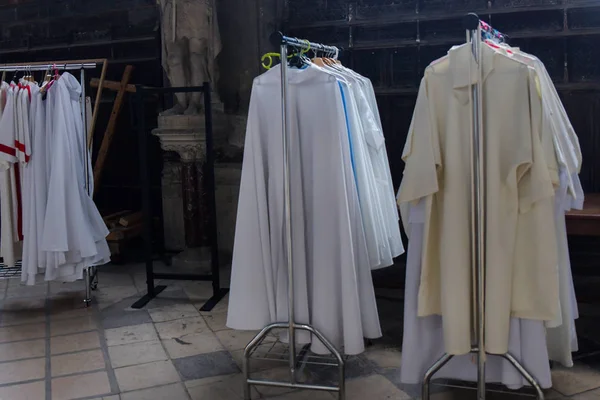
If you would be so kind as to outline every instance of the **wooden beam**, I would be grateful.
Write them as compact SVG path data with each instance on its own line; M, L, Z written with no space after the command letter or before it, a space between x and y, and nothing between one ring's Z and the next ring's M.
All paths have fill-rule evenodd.
M99 110L100 101L103 88L102 84L105 78L108 64L108 61L105 59L103 63L100 79L100 84L96 96L90 129L88 133L87 143L88 149L92 148L93 141L93 137L97 121Z
M121 88L121 82L113 81L109 80L105 80L103 84L103 87L110 90L115 91L119 91ZM96 88L98 88L100 80L97 78L93 78L90 82L91 87ZM135 93L136 91L136 86L132 84L128 84L126 87L126 91L131 93Z
M133 71L134 67L130 65L127 65L123 74L111 114L102 142L94 168L94 191L97 192L101 180L102 174L110 146L112 142L118 117L122 108L124 97L127 92L126 89ZM99 83L98 93L100 93L102 86L102 80Z

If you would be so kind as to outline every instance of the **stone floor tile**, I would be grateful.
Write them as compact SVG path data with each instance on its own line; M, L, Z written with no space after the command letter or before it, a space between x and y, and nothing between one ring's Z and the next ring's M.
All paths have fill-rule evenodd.
M106 366L103 354L101 350L97 349L78 353L73 353L55 356L51 356L51 373L53 377L77 373L94 371L98 370L102 370L106 368Z
M51 336L63 335L84 332L89 331L97 329L97 324L94 318L88 315L89 316L56 321L51 319Z
M78 307L68 306L70 307L55 307L50 310L50 317L52 322L70 319L79 318L94 317L94 309L91 307L86 307L82 305Z
M203 400L207 399L214 400L236 400L243 399L243 374L235 374L194 380L185 382L189 394L192 400ZM252 392L252 399L257 399L260 395L255 388L251 388Z
M582 393L576 395L571 398L573 400L600 400L600 389L596 390L594 390Z
M136 296L140 294L136 287L132 285L126 286L117 286L101 287L93 293L95 297L99 303L116 303L127 298Z
M285 382L289 382L289 370L287 366L282 366L268 370L254 372L253 370L250 374L250 377L254 379L278 381ZM260 393L262 397L268 397L281 396L288 393L293 392L293 390L289 388L284 388L261 386L255 386L256 390ZM305 368L297 373L296 378L299 383L310 383L310 374Z
M190 303L190 301L182 288L178 284L182 282L175 282L175 284L170 284L154 299L145 307L149 310Z
M216 332L217 337L227 350L232 351L244 349L251 340L257 335L258 331L248 331L228 330Z
M100 348L100 339L97 331L93 331L91 332L81 333L77 334L52 337L50 346L51 348L51 354L54 355L70 352Z
M37 400L44 399L46 390L45 385L45 381L38 381L30 383L1 387L0 388L0 399L15 400Z
M153 322L147 310L143 309L132 309L130 307L134 300L130 298L113 304L101 310L100 316L101 324L104 329L111 329L134 325L139 325Z
M0 364L0 384L5 384L21 382L40 379L44 378L46 374L45 371L45 366L46 362L45 358L34 359L9 362Z
M0 308L3 312L7 311L22 312L41 311L45 311L47 298L44 296L39 297L33 298L8 299L0 303Z
M553 388L560 393L564 395L569 396L595 389L600 388L600 371L594 370L585 366L577 365L572 368L564 368L559 366L552 370L552 374Z
M194 318L187 318L155 324L160 339L175 339L177 338L182 339L189 335L208 333L211 332L203 318L199 316Z
M207 314L203 315L204 319L211 330L215 332L230 329L226 326L227 314L222 312L220 313L215 313Z
M4 343L8 342L40 338L45 337L46 333L46 327L45 323L35 323L37 324L32 324L13 326L0 328L0 343Z
M228 352L224 351L211 353L188 357L180 358L172 361L184 381L211 377L223 375L228 375L241 372Z
M279 396L271 397L270 396L269 400L333 400L338 399L332 393L319 391L313 391L303 390L301 391L296 391Z
M113 368L117 368L158 361L164 361L169 359L159 340L155 340L150 342L142 342L110 347L108 349L111 362Z
M181 379L171 361L159 361L156 362L126 367L115 369L115 374L120 388L122 392L143 389L155 386L159 386L177 382Z
M105 334L108 347L109 346L113 346L133 343L156 340L158 339L154 325L150 323L149 324L145 324L122 327L123 328L106 329Z
M174 359L202 354L210 353L225 350L213 332L206 331L202 333L196 334L186 335L180 338L161 340L170 357Z
M41 285L31 286L22 285L16 286L10 286L7 288L6 297L7 299L14 298L18 298L41 297L47 295L48 291L48 288L46 284Z
M377 365L362 354L361 355L349 357L346 361L345 366L345 376L347 380L361 377L365 377L376 373L378 369ZM328 366L314 365L309 365L308 368L320 381L326 382L332 384L338 381L339 374L337 366L327 365Z
M170 385L129 392L121 394L121 400L187 400L188 396L182 383L169 384ZM215 400L211 398L207 398L203 400Z
M153 309L149 310L150 316L153 322L157 323L187 318L199 317L199 312L193 305L188 303L189 304L180 304Z
M85 397L108 395L111 391L108 375L104 370L99 372L79 375L74 375L52 379L52 400L70 400Z
M29 358L44 357L45 355L46 343L45 339L39 339L37 340L25 341L19 342L0 344L0 362L4 362Z
M373 362L380 368L400 368L401 364L401 353L398 349L392 348L387 349L379 349L365 352L364 355L365 357Z
M0 326L4 327L7 326L21 325L35 323L41 323L46 321L46 311L43 309L29 309L31 310L2 311L0 317Z
M348 381L346 384L346 396L347 400L363 400L368 398L382 400L411 400L410 396L403 392L383 376L375 374L368 377L360 378Z
M261 371L276 368L281 366L288 361L274 360L268 360L257 358L250 358L250 364L249 362L251 372ZM240 350L232 351L231 353L232 357L240 369L242 369L244 352L244 348Z
M212 287L210 282L185 282L183 285L183 289L189 299L194 302L198 302L205 301L212 297L213 293Z
M120 287L122 286L127 287L134 286L135 283L132 276L127 273L123 273L119 271L113 273L101 272L98 276L98 288L101 289L115 287Z
M67 282L53 281L49 283L49 293L52 295L69 293L76 292L82 292L85 288L83 281Z

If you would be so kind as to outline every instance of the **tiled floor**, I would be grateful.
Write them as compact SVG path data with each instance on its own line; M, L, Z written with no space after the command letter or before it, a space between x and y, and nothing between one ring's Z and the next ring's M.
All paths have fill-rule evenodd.
M0 400L66 400L73 399L118 400L236 400L243 399L241 367L243 348L256 332L229 331L225 325L227 298L210 313L199 312L200 308L211 293L210 284L195 282L169 282L169 288L143 310L134 310L129 307L143 294L145 280L141 266L109 266L100 272L99 288L95 293L96 302L89 310L82 306L83 284L41 283L34 287L21 287L18 280L0 280ZM384 326L385 338L373 344L365 354L349 359L347 369L347 400L418 399L419 387L407 387L399 383L401 328L401 303L385 300L387 293L381 290L380 308ZM584 400L600 399L600 371L592 365L579 364L571 370L559 369L554 370L554 390L546 393L549 400L563 399ZM335 400L334 394L318 392L295 392L284 389L259 387L252 390L252 399L295 400ZM288 370L280 364L262 361L250 363L256 376L262 378L285 378ZM475 398L473 391L447 390L437 388L432 400L466 400ZM492 400L524 397L489 394ZM313 377L314 371L303 371L304 375ZM398 290L389 290L390 295L398 294Z

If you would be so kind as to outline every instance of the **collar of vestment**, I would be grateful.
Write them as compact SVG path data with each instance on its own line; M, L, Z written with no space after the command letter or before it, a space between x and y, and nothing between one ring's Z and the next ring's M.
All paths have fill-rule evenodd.
M454 92L456 97L465 105L469 100L469 87L479 81L478 66L472 53L471 44L467 43L453 48L449 52L449 69L451 73ZM497 57L503 57L497 51L482 43L480 49L480 61L482 64L482 82L484 82L494 68ZM469 62L471 65L469 69Z

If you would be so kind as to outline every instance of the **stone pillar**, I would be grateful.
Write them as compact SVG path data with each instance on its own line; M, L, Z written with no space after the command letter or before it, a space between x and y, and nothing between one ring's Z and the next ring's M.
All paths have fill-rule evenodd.
M192 269L198 273L208 273L210 269L210 250L207 233L207 214L205 208L206 203L203 193L203 172L206 159L205 124L204 116L196 115L188 116L177 115L173 116L160 116L158 120L158 127L152 133L160 139L161 147L164 151L177 153L180 158L180 187L174 180L173 171L178 170L170 163L166 164L163 173L163 207L173 206L173 188L179 186L180 188L183 219L184 245L183 251L173 258L173 266L177 268ZM169 236L177 225L178 216L176 209L168 209L164 211L165 221L165 243L178 243ZM172 182L166 182L166 178L170 178ZM165 184L167 184L167 190L165 194Z

